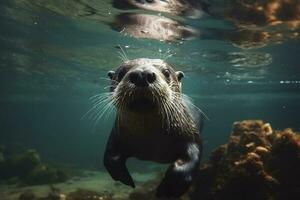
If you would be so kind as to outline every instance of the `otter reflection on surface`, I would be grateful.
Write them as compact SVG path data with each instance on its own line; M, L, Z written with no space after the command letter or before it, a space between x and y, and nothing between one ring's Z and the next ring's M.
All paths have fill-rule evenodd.
M182 24L174 20L165 17L147 14L124 13L116 16L115 21L111 26L118 31L129 35L136 38L143 38L154 39L162 41L167 41L186 40L190 39L199 35L198 31L190 27L185 26Z
M200 110L188 100L186 96L181 93L181 80L183 77L183 72L174 70L171 66L162 60L158 59L154 59L140 58L141 59L128 60L121 64L116 71L110 71L108 75L112 81L109 95L100 96L100 100L104 97L104 102L116 107L117 113L116 119L109 138L104 156L104 164L113 179L130 186L135 187L133 180L125 165L127 158L131 157L135 157L141 160L148 160L160 163L172 163L168 169L162 181L158 187L156 195L159 197L177 197L186 192L193 180L200 163L202 148L202 143L200 139L200 133L202 125Z
M207 9L207 4L199 0L145 0L114 0L115 1L113 3L114 7L122 9L135 8L143 9L153 11L169 13L173 15L177 15L184 16L191 18L197 18L201 17L204 13L204 11L202 11Z

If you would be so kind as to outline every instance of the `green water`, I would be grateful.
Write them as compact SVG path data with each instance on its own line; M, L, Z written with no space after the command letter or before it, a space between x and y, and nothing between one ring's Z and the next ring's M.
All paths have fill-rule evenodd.
M51 162L66 163L83 168L104 170L102 163L102 155L112 126L113 116L98 121L96 127L91 120L81 117L93 106L89 98L93 95L107 91L107 87L110 83L105 79L107 71L118 67L122 61L118 58L119 45L123 48L129 59L144 57L149 58L163 58L168 56L167 62L173 64L177 69L185 72L186 76L183 81L183 92L191 97L209 118L205 123L202 135L204 143L204 160L208 157L209 152L227 141L233 121L248 119L261 119L272 124L274 130L289 127L300 131L300 71L299 67L300 45L299 38L284 40L281 44L269 43L259 48L241 49L223 37L218 37L218 32L230 32L236 30L231 22L207 15L200 19L190 19L182 17L166 15L200 30L200 36L191 40L184 41L164 42L151 39L139 39L125 35L111 28L109 24L113 21L114 17L124 11L112 7L109 0L96 1L56 0L42 1L2 0L0 4L0 110L0 143L5 145L19 143L29 148L36 148L44 159ZM150 164L136 161L130 164L131 171L146 171L152 169ZM143 10L133 10L129 12L143 13ZM90 14L94 9L97 14Z

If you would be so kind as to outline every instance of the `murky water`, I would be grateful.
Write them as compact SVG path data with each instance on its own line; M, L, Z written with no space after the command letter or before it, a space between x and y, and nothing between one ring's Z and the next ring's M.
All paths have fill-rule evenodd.
M201 15L181 16L175 13L157 12L141 8L127 9L115 8L109 0L94 1L74 0L51 0L47 1L37 0L2 0L0 4L0 86L1 90L0 107L0 144L7 145L18 143L28 148L35 148L42 155L43 159L51 162L64 163L83 168L104 170L102 163L102 156L109 133L112 126L113 116L101 119L96 123L83 115L93 106L89 98L93 95L107 91L110 83L106 78L107 71L116 68L122 62L118 53L123 49L129 59L138 58L161 58L172 64L178 69L184 71L186 75L183 81L183 92L191 97L210 119L205 121L203 134L204 144L204 159L208 157L209 151L226 142L234 121L245 119L261 119L272 124L273 128L278 129L289 127L300 130L300 73L299 66L300 46L298 26L270 26L266 24L246 27L236 23L237 19L232 20L234 14L227 18L220 14L221 1L213 1L211 15L201 11ZM167 30L161 35L151 32L151 25L138 24L138 34L132 33L128 20L136 14L154 21L161 20L171 24L165 29L177 30L173 33ZM153 169L153 164L135 161L130 164L130 170L146 172Z

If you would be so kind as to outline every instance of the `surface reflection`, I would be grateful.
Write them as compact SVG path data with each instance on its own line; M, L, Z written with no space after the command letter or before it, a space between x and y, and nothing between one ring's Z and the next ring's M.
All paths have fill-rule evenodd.
M188 27L176 21L162 16L146 14L124 13L115 17L115 21L112 25L113 28L122 33L127 34L133 37L138 38L143 38L154 39L162 41L168 41L185 40L190 39L199 35L198 31L190 27Z
M169 13L173 15L177 15L184 16L191 18L198 18L202 16L204 12L202 11L207 9L207 4L201 1L191 0L114 0L113 5L115 6L114 7L123 9L130 8L137 8L154 11L158 12L162 12Z
M224 17L235 25L237 30L235 33L226 35L228 40L232 42L236 46L247 49L250 48L256 48L264 46L270 43L280 43L286 40L298 38L299 34L300 18L300 0L270 0L266 1L252 0L233 0L229 1L223 1L223 5L224 9L214 8L212 14Z
M222 50L216 51L208 51L202 54L203 58L213 62L226 62L231 64L229 65L237 69L252 68L257 68L267 66L271 64L272 62L272 55L268 53L258 52L247 52L243 51L239 52L232 52L220 51Z

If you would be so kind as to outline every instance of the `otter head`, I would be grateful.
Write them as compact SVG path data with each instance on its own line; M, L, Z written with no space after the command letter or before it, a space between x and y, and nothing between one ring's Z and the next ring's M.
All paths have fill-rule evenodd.
M129 111L130 112L155 112L169 109L169 102L172 102L181 93L181 80L184 76L183 72L179 71L176 72L171 66L162 60L158 59L153 59L142 58L138 59L125 61L116 71L109 71L107 76L112 80L111 89L115 106L119 112Z

